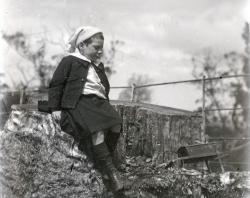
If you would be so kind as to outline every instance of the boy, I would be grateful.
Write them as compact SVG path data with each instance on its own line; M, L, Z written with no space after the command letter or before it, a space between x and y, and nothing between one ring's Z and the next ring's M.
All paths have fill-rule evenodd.
M95 27L85 26L77 29L69 41L70 46L69 50L70 54L62 59L53 75L49 89L49 107L56 117L61 110L61 118L60 123L62 130L72 134L76 137L86 137L90 134L93 146L92 150L97 162L102 168L104 172L109 178L112 184L114 192L117 192L123 189L123 183L119 174L112 161L111 155L115 148L120 134L122 121L120 117L110 104L108 96L110 87L109 82L105 73L103 64L100 61L103 51L104 38L101 30Z

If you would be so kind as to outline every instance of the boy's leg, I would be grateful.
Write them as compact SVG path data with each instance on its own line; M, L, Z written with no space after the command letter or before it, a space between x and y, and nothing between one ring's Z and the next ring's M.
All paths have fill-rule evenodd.
M93 145L97 145L103 143L104 141L104 132L102 131L98 131L100 132L97 132L93 134L92 135L92 141Z
M121 125L119 124L120 125L116 125L110 128L105 137L105 141L107 145L110 152L113 153L115 150L120 136L121 130Z
M116 151L117 144L121 133L121 125L119 124L120 125L116 125L110 128L105 136L105 142L107 145L113 159L113 162L116 168L120 171L124 172L126 168L126 166L121 158L121 157L120 153Z
M105 172L108 176L112 183L113 187L113 189L115 192L123 189L123 182L119 173L114 166L110 154L109 150L104 140L104 132L102 131L98 131L100 132L97 132L92 135L93 149L94 154L97 160L101 167Z

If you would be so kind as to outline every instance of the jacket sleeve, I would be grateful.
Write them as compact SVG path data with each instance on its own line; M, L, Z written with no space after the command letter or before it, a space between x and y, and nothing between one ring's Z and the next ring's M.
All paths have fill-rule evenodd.
M104 85L107 99L109 100L109 98L110 86L109 81L106 75L105 70L103 63L100 63L98 67L100 69L99 76L100 74L102 84Z
M49 85L48 100L48 105L51 111L61 110L61 102L63 94L65 83L69 74L71 66L71 59L68 57L64 57L59 64L54 73Z

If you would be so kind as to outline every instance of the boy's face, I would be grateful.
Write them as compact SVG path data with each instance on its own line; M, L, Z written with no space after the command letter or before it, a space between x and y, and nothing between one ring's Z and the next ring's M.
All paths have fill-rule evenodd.
M98 37L93 37L92 40L92 42L88 44L83 44L83 45L79 47L80 53L89 59L94 62L98 62L101 58L103 53L103 48L104 40L102 38Z

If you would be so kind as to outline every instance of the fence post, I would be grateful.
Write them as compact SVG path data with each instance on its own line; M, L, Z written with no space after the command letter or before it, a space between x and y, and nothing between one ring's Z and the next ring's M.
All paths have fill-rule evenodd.
M23 104L24 92L24 90L23 86L20 90L20 99L19 103L22 104Z
M131 102L134 102L134 94L136 86L134 83L132 83L131 88Z
M206 140L205 141L206 127L206 116L205 101L205 82L206 78L207 77L203 76L202 83L202 122L203 120L202 125L201 139L204 144Z

